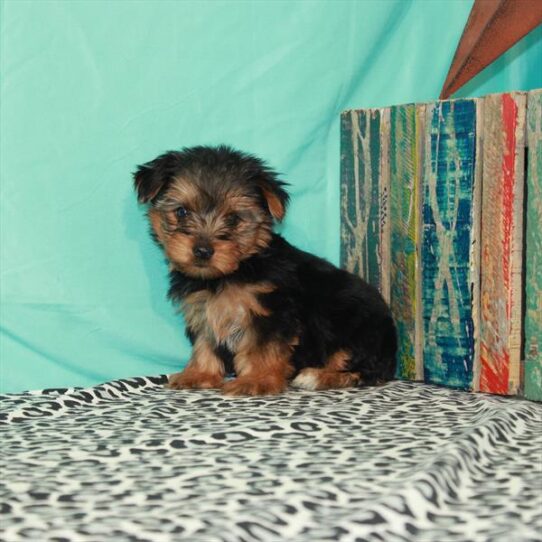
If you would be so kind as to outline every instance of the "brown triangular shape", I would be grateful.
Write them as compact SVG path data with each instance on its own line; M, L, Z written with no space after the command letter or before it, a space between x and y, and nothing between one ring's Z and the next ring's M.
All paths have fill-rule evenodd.
M449 97L523 37L542 23L542 0L475 0L464 31L458 46L440 96L441 100Z

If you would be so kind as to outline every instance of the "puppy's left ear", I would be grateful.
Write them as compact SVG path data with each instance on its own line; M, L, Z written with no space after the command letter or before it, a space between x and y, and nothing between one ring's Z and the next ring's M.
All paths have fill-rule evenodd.
M146 203L151 202L156 199L160 192L167 187L172 179L177 161L177 153L173 151L164 154L151 161L139 166L133 175L136 192L140 203Z
M280 222L284 217L289 200L289 196L284 187L287 186L287 183L277 180L274 174L268 173L258 178L257 183L261 190L270 213L274 219Z

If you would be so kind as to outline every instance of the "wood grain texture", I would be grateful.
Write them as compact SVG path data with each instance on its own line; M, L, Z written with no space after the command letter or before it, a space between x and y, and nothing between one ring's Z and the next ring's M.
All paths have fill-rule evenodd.
M481 354L480 391L497 394L517 394L520 388L521 335L522 321L522 261L525 125L526 95L521 93L491 95L484 98L484 159L482 184L481 297L481 317L480 330Z
M389 159L388 154L389 142L389 110L351 110L343 113L341 117L341 266L360 276L379 289L388 302L390 286L389 205Z
M529 399L542 401L542 89L528 93L527 116L527 137L528 153L526 219L526 252L525 256L526 268L525 280L526 292L525 299L526 303L524 324L525 340L524 396Z
M399 342L396 377L409 380L423 380L423 356L421 344L422 325L421 312L421 276L420 253L421 211L421 180L423 169L423 142L425 118L425 105L409 105L392 107L390 111L390 153L389 157L390 171L391 275L391 289L390 304L397 328Z
M479 218L479 183L475 182L476 105L474 100L457 100L427 105L427 124L425 148L425 170L423 182L423 215L422 262L423 290L422 294L424 333L424 369L425 381L465 389L472 389L476 326L472 310L475 299L472 292L478 287L475 270L479 240L475 238L477 229L473 226Z

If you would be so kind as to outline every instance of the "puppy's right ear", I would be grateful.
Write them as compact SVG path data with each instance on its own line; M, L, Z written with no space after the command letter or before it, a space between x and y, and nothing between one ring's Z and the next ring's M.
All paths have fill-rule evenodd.
M173 152L168 152L145 164L138 166L137 171L133 174L135 187L139 202L144 203L153 202L162 191L168 186L172 179L174 173L177 160L177 153Z

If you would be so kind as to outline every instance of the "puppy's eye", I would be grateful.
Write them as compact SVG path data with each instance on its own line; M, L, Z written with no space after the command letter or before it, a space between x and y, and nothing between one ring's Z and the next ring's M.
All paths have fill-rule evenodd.
M236 227L239 223L241 219L240 218L236 213L232 213L227 216L225 221L227 226L232 228Z
M189 212L185 207L180 207L175 210L175 215L180 219L184 218L188 216Z

